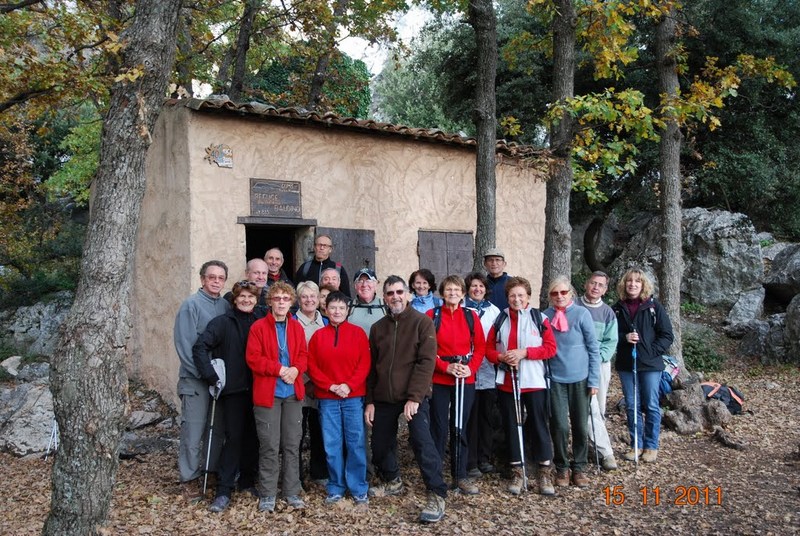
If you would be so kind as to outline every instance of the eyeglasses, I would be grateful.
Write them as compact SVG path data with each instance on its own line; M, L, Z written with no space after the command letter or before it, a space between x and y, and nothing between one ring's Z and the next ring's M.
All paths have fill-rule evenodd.
M314 243L314 247L328 248L332 248L332 244L326 244L316 243L315 245Z
M272 301L277 302L290 302L292 297L288 296L275 296L271 298Z
M241 280L234 284L242 287L250 285L255 285L255 283L248 280Z
M385 295L390 297L395 295L400 296L404 295L405 290L403 289L398 289L400 290L395 290L385 291Z
M561 296L565 296L569 294L571 292L568 290L554 290L549 293L551 297Z

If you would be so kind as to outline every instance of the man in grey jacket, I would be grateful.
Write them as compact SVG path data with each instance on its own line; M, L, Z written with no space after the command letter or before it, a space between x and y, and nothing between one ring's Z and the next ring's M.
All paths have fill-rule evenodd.
M222 261L212 260L203 264L200 270L201 288L182 303L176 317L174 327L174 344L180 360L179 377L177 391L181 401L181 427L178 466L184 496L190 500L198 500L201 496L199 477L203 475L204 464L203 439L205 435L209 405L211 398L206 381L202 379L194 363L192 355L192 347L211 319L230 310L230 303L220 295L227 279L228 271L227 267Z

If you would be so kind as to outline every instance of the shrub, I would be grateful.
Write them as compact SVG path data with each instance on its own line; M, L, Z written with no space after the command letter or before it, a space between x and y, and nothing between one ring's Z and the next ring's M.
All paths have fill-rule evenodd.
M725 357L718 352L716 335L710 330L702 330L700 331L687 331L683 333L682 342L683 357L686 365L689 370L697 370L707 372L720 371L724 365Z

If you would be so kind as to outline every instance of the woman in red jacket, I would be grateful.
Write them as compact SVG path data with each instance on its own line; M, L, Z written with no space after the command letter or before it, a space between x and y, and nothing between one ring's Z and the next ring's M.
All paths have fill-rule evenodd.
M433 379L433 392L431 400L431 434L444 463L444 456L449 424L450 434L451 475L462 493L474 495L479 492L474 480L467 478L468 445L466 428L475 396L475 374L484 358L485 339L479 316L474 311L463 308L461 303L466 291L465 281L460 276L452 275L445 278L439 286L439 292L444 300L444 305L430 310L426 314L432 318L437 332L437 356ZM460 429L456 429L456 380L463 380Z
M249 334L246 352L246 360L253 374L253 395L254 411L259 442L259 511L274 512L280 466L279 448L283 458L282 492L288 505L296 509L304 508L305 504L299 495L302 489L299 471L299 460L302 429L302 403L305 393L302 375L307 367L308 352L303 327L289 315L289 310L295 299L295 292L291 285L278 281L270 287L267 296L270 311L266 317L254 323Z
M366 380L370 367L370 353L369 342L363 329L347 321L349 299L342 293L336 290L328 296L327 305L329 325L314 333L310 341L309 354L309 372L319 404L320 418L329 474L326 504L339 503L348 489L357 505L368 504L367 462L365 434L365 423L363 417Z

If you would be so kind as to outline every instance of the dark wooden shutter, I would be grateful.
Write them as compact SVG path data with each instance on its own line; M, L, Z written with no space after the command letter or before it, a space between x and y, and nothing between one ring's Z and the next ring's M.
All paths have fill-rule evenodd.
M437 284L448 275L454 274L463 276L471 271L473 260L473 237L471 232L418 231L418 242L419 267L431 270L436 278Z
M350 278L360 269L366 266L375 269L375 234L373 230L316 227L316 234L326 234L331 236L334 247L331 259L342 264L345 268Z

